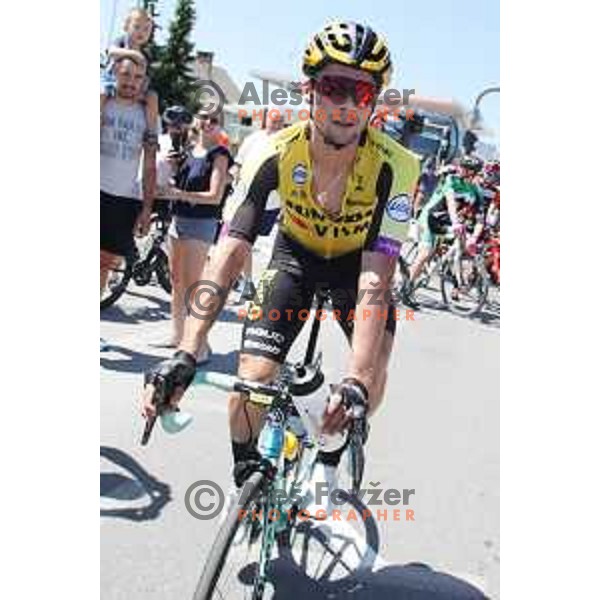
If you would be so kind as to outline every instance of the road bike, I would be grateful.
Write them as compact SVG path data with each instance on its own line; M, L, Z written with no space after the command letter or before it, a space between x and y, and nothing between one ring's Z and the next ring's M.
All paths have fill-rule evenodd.
M231 501L209 553L194 594L194 600L207 600L214 598L239 597L239 588L233 591L241 576L245 584L246 597L262 600L267 589L275 546L288 548L292 545L296 525L307 502L306 489L318 452L327 442L326 436L320 434L310 405L300 400L317 391L325 382L321 368L322 353L315 354L320 321L315 314L304 359L299 364L285 363L273 384L262 384L222 373L198 371L192 385L209 385L224 391L234 391L242 394L246 402L265 409L257 446L261 458L252 464L241 488L230 497ZM352 416L346 438L342 437L338 447L345 443L351 482L349 494L357 495L361 485L365 466L364 445L368 436L365 404L347 404ZM158 415L148 420L142 438L142 445L147 443L156 420L165 411L172 411L168 402L169 392L159 378L155 383L154 401ZM247 550L241 569L234 572L231 566L243 545ZM322 309L327 299L324 294L318 294L317 311ZM257 556L253 563L247 559L250 554Z
M486 257L480 244L474 254L466 252L461 239L457 238L452 244L449 250L444 257L440 268L442 297L445 305L455 314L469 317L479 314L487 300L490 284L490 276L486 263Z
M455 236L450 228L446 228L436 235L433 253L423 270L413 283L409 283L409 269L418 252L418 244L413 241L404 244L398 261L396 290L400 298L407 298L410 303L417 301L417 295L429 291L440 293L443 304L454 314L470 317L479 313L486 302L491 280L488 267L490 263L489 252L481 244L474 256L465 252L463 238Z
M410 283L410 268L418 253L419 244L415 239L403 243L397 264L395 279L395 290L398 298L409 300L404 302L410 305L417 300L417 296L426 291L439 293L441 277L444 266L444 258L454 238L454 234L448 232L437 235L433 253L423 270L414 282Z

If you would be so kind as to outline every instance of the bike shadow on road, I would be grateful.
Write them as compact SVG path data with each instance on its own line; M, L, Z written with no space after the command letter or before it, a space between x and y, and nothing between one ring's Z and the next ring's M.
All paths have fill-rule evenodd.
M235 350L225 354L211 353L210 360L199 368L199 370L223 373L228 374L236 374L237 372L239 360L239 351Z
M170 318L170 303L169 301L151 294L129 290L124 293L128 296L150 302L152 306L142 305L128 306L127 312L118 303L107 308L101 312L101 320L118 323L135 324L142 322L150 322L164 320Z
M277 559L273 564L275 584L272 600L287 600L291 598L303 598L303 600L329 600L345 598L362 600L487 600L485 594L471 584L454 576L433 569L426 564L414 563L403 565L389 565L375 571L358 572L347 578L335 582L312 579L294 564L288 562L284 564Z
M119 345L109 344L106 351L111 352L118 352L123 358L116 358L100 357L100 365L105 369L119 372L138 373L143 373L160 361L164 360L165 356L144 353Z
M486 600L485 594L471 584L455 576L435 570L426 564L419 562L413 562L403 565L388 564L380 555L380 538L376 520L372 516L363 521L364 531L360 533L355 529L334 522L330 525L309 520L294 526L295 538L291 545L279 543L278 557L271 563L270 580L273 592L272 600L287 600L291 598L301 598L305 600L329 600L347 598L359 600ZM245 585L251 585L252 575L256 569L256 562L245 567L237 576ZM351 507L360 514L368 508L356 498L348 498Z
M99 516L104 517L122 518L133 521L144 521L157 519L165 505L172 500L170 486L158 480L150 474L133 458L121 450L114 447L100 446L100 456L111 462L113 466L118 467L118 471L100 472L100 498L117 505L116 508L101 507Z
M442 301L438 300L431 296L425 296L423 295L418 297L420 308L415 317L417 320L419 314L433 314L442 312L454 316L458 319L462 319L478 323L491 328L500 329L500 309L499 304L487 304L477 315L469 316L454 315Z

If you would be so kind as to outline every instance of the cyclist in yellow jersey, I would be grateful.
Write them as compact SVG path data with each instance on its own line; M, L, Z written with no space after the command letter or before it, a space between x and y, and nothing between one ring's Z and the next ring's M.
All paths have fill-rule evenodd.
M228 235L219 242L205 277L221 293L203 294L204 318L188 317L182 342L173 358L159 366L161 375L176 389L172 401L177 402L194 376L197 353L224 302L225 295L239 273L256 239L268 196L275 189L281 198L281 220L270 263L259 284L254 306L262 309L263 319L245 319L238 374L242 378L265 383L272 382L303 325L299 312L309 310L317 288L328 288L337 318L352 347L346 375L330 399L324 416L323 431L333 433L344 430L350 418L341 400L348 396L366 403L370 415L382 401L396 323L392 306L382 300L389 290L401 242L405 238L411 214L411 196L420 172L417 157L380 132L367 126L380 91L389 81L392 64L385 40L365 24L335 21L313 36L304 53L303 72L309 78L305 86L312 117L274 135L265 151L244 162L237 191L239 205L229 225ZM234 463L242 463L256 457L255 443L261 415L234 393L229 398L230 425ZM323 478L331 483L342 450L319 455ZM151 403L154 371L150 373L143 401L143 412L147 417L155 413ZM279 311L280 319L266 318L274 310Z

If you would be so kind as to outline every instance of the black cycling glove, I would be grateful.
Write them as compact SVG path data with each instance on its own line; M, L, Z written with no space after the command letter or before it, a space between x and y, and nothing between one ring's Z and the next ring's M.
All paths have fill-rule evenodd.
M156 386L159 381L162 384L166 393L170 397L175 389L180 386L186 389L191 384L196 372L196 360L194 356L184 351L177 351L171 358L160 363L145 374L145 385L152 384Z

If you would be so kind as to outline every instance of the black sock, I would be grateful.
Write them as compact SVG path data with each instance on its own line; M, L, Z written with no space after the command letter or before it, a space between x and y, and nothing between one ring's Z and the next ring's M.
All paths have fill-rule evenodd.
M259 454L254 441L241 443L231 440L233 459L235 464L249 460L260 460L260 454Z
M232 440L232 450L234 462L232 475L236 486L240 488L253 471L253 467L251 463L260 461L260 455L255 446L255 442L240 443Z

